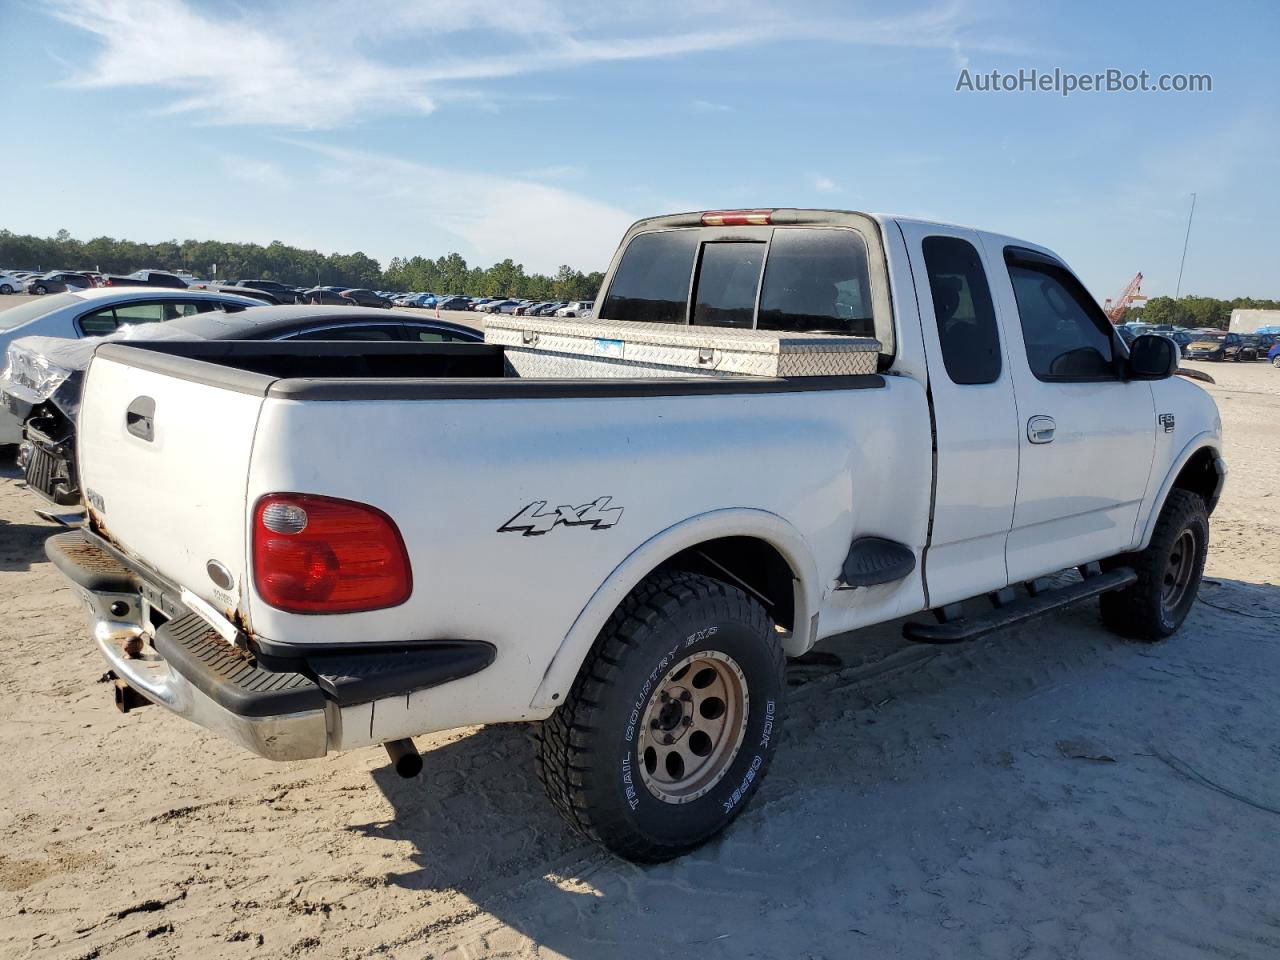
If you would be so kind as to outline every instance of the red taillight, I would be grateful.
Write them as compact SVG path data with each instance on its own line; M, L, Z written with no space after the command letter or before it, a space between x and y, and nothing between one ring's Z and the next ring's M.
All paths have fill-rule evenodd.
M701 214L701 222L703 226L731 226L754 225L767 225L771 224L772 209L759 209L755 210L708 212Z
M411 568L401 534L390 517L374 507L351 501L307 494L270 494L260 499L255 507L252 540L254 578L258 592L269 605L288 612L318 614L357 612L396 606L406 601L412 592Z

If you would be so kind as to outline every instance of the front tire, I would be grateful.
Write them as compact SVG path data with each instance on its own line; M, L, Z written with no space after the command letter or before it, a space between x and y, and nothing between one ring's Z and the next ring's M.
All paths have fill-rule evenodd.
M624 600L600 633L563 705L541 725L537 738L538 773L554 805L575 828L618 855L635 862L660 862L690 851L719 833L742 811L765 775L780 733L785 659L772 621L757 601L736 587L700 574L664 572L651 575Z
M14 293L14 290L12 286L6 283L7 284L0 284L0 294L5 295L10 295Z
M1196 599L1207 553L1209 530L1205 501L1195 493L1175 488L1170 493L1161 512L1149 546L1142 551L1113 558L1106 563L1107 567L1132 566L1139 577L1131 587L1103 595L1100 599L1102 617L1106 625L1121 636L1149 642L1165 639L1180 628Z
M47 288L43 285L39 285L34 288L34 292L39 295L43 295L47 294Z

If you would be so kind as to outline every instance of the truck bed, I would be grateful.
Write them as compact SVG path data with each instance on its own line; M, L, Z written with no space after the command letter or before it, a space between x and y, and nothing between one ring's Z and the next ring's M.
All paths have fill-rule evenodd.
M861 389L883 387L884 378L877 374L793 377L733 375L710 376L691 370L682 376L577 378L521 378L504 359L506 347L494 344L432 343L359 343L312 341L158 341L103 344L95 355L160 374L243 393L279 399L320 400L460 399L572 396L670 396L700 394L757 393Z

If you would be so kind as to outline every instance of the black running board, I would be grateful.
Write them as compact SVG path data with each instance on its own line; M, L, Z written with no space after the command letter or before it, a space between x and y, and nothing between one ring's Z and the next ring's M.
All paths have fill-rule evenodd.
M956 643L978 638L996 630L1020 623L1102 594L1129 586L1137 580L1137 574L1129 567L1119 567L1106 572L1099 572L1080 581L1060 588L1042 591L1004 603L986 615L953 620L936 624L908 623L903 626L903 635L908 640L921 643L942 644Z

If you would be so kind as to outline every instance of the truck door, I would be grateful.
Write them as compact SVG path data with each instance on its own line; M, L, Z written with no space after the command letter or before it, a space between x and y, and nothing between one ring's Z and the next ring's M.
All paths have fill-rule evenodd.
M932 224L906 223L900 225L909 251L924 340L935 438L934 510L923 564L930 605L936 606L1005 586L1009 581L1005 561L1005 543L1012 521L1018 473L1018 414L1007 356L978 236L972 231Z
M1122 380L1116 360L1123 348L1109 321L1078 279L1059 260L1047 254L989 239L988 261L1002 262L1003 270L992 270L993 289L1003 316L1017 318L1005 326L1020 417L1020 467L1014 515L1005 555L1011 580L1024 580L1121 552L1132 546L1138 512L1146 491L1155 441L1155 412L1150 383Z

